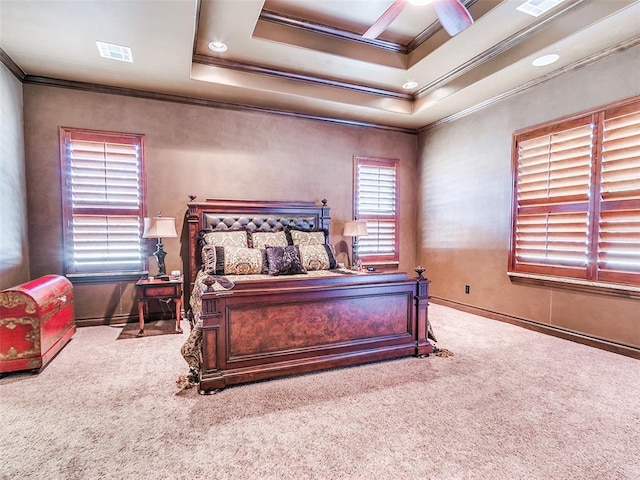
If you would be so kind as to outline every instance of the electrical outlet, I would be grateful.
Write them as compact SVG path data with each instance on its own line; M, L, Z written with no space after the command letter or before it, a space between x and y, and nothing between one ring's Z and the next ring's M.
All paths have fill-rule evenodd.
M470 292L470 287L469 285L465 285L465 294L469 294Z

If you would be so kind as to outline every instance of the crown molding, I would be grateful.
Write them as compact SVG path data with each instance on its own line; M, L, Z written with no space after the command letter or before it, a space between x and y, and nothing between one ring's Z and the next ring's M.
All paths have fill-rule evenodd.
M594 1L592 0L577 0L554 13L541 19L509 37L473 58L462 64L426 85L414 93L417 97L425 95L438 89L457 78L471 71L486 62L523 42L545 28L551 23L569 14L574 10Z
M48 77L25 75L22 83L29 84L64 88L90 92L124 96L190 105L244 112L249 112L318 121L345 126L368 128L417 135L418 129L406 128L326 116L314 115L290 111L265 108L250 105L220 102L208 99L182 96L100 84L57 79Z
M268 10L262 10L259 17L259 21L264 21L287 27L301 30L310 33L324 35L365 45L397 53L408 54L406 46L398 43L379 39L374 39L364 38L361 34L314 22L305 19Z
M320 23L310 21L306 19L284 14L269 10L262 10L258 20L260 20L291 28L295 28L306 32L311 33L329 36L343 40L354 42L397 53L405 54L409 54L441 29L442 27L438 19L419 34L406 45L377 38L374 39L364 38L361 33L337 28ZM478 0L462 0L462 4L468 9L478 1Z
M483 102L419 128L417 132L422 133L428 131L438 126L452 122L481 110L501 101L529 90L534 87L563 75L580 69L639 45L640 45L640 35L633 37L594 54L555 70L533 80L495 96Z
M0 46L0 62L5 65L14 76L20 81L24 81L26 74Z
M364 85L344 82L323 77L319 77L302 74L298 72L277 69L220 58L207 55L197 54L191 59L194 63L221 68L225 68L248 73L266 75L282 79L310 83L316 85L340 88L367 94L409 101L414 99L414 95L412 94L377 88Z

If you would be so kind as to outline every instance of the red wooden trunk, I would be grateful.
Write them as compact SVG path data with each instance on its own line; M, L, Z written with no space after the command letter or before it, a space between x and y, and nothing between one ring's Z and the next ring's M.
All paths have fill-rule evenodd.
M47 275L0 292L0 373L22 370L41 369L62 349L75 333L73 285L64 277L56 275Z

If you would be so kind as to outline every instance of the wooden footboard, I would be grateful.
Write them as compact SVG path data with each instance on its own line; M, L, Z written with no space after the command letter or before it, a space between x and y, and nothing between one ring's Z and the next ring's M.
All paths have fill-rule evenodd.
M422 277L410 278L404 273L369 273L308 280L293 280L265 281L241 282L231 291L205 293L202 298L203 362L201 372L200 390L204 393L230 385L276 377L411 355L427 355L433 351L427 339L428 280Z
M202 321L202 363L198 365L201 392L210 392L230 385L410 355L422 356L431 353L433 349L427 338L428 326L428 280L422 276L423 269L418 267L416 278L410 278L404 273L369 273L336 275L307 278L278 277L265 280L249 280L237 282L231 290L203 293L200 314ZM296 202L207 199L203 202L195 202L195 197L191 196L186 217L189 240L185 268L186 280L186 299L190 297L202 259L197 237L200 230L247 229L251 231L279 231L289 228L310 231L328 231L330 224L329 208L325 199L320 202Z

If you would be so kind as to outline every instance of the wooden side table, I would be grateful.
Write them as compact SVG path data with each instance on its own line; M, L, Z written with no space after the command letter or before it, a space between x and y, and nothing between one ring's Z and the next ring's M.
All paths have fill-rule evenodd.
M144 320L145 308L148 314L148 304L150 299L165 300L170 299L174 301L176 314L176 325L175 329L176 333L182 333L181 324L182 292L183 281L182 278L172 279L168 280L150 279L141 279L136 284L138 299L139 325L140 329L138 335L140 336L144 334Z

